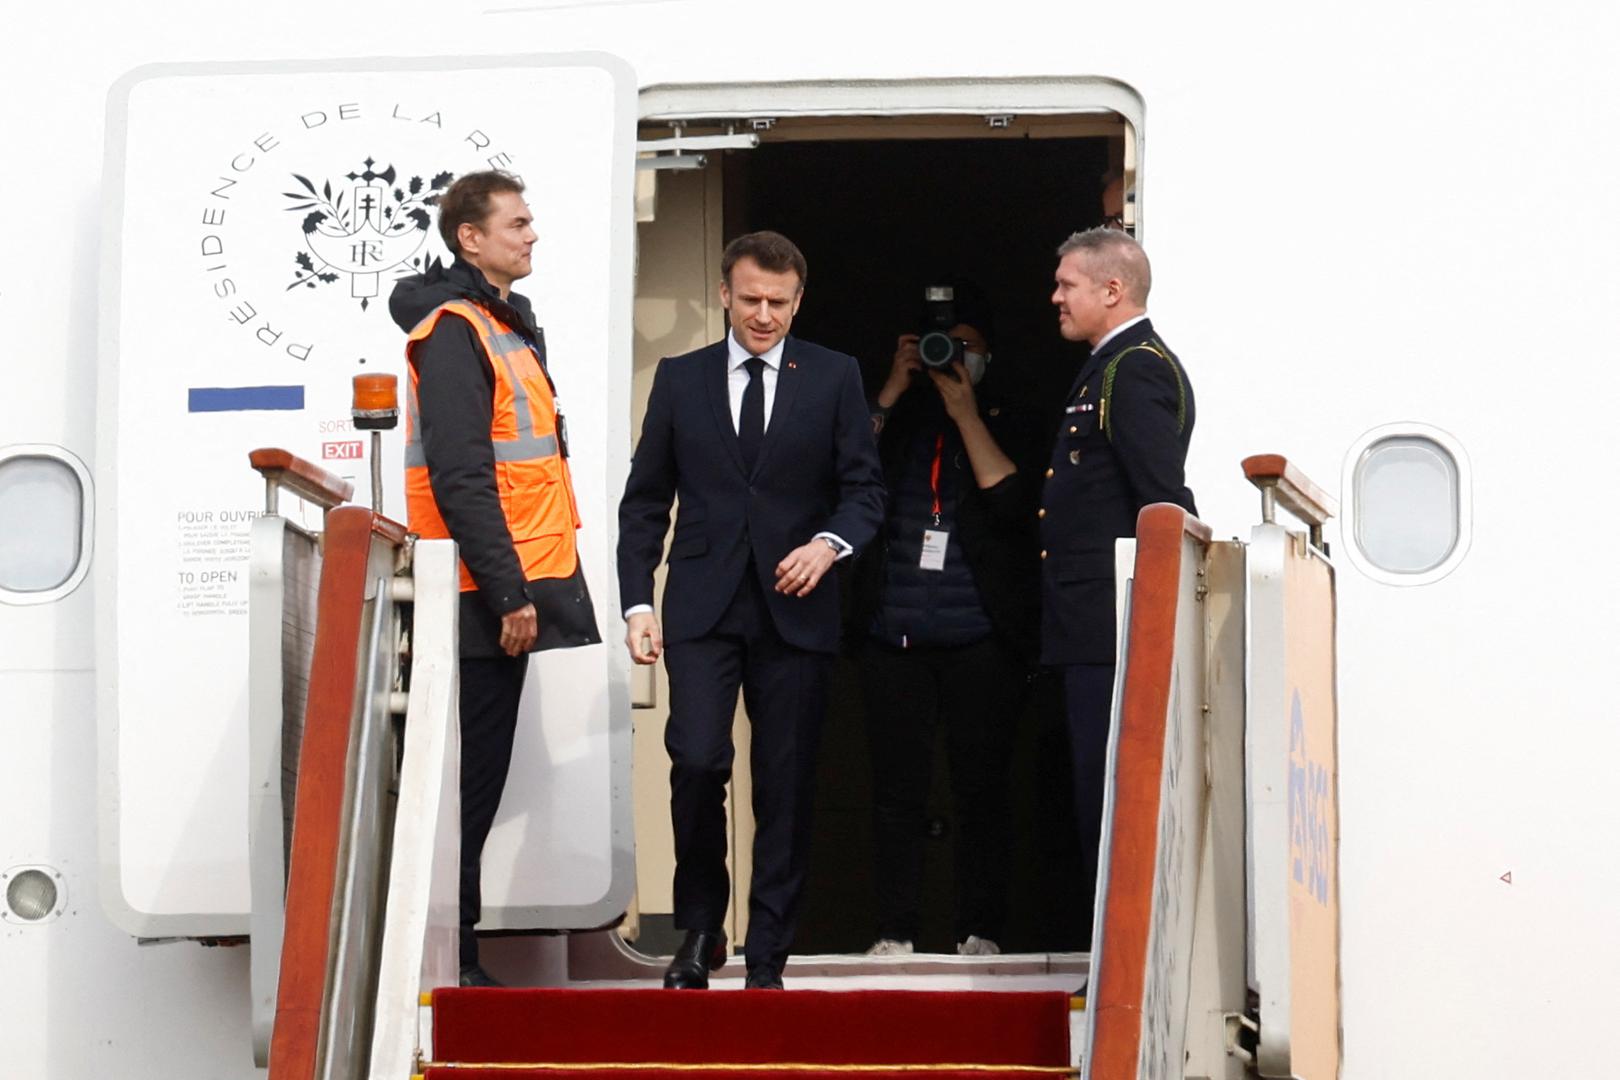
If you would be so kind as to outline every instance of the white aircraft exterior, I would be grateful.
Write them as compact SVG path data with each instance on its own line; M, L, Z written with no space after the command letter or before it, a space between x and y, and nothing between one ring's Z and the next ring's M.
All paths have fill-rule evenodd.
M1282 452L1341 500L1346 515L1327 529L1339 569L1339 732L1344 1073L1348 1080L1595 1074L1605 1066L1619 952L1620 805L1609 777L1620 749L1609 682L1619 643L1620 591L1601 551L1616 517L1603 482L1620 379L1610 362L1619 282L1620 9L1608 3L1494 4L1075 3L742 5L701 0L255 5L162 1L21 7L6 14L0 68L0 171L11 253L0 272L7 383L0 400L0 457L55 456L87 483L82 556L60 588L0 591L0 873L44 868L60 892L50 917L0 919L0 1026L9 1075L73 1079L101 1075L251 1078L247 949L136 943L135 938L241 935L240 897L221 903L219 921L146 918L123 891L107 803L131 777L193 818L242 813L192 794L209 758L245 800L245 759L227 734L167 772L164 755L109 757L108 723L162 734L164 715L113 716L132 670L185 671L174 640L108 600L108 589L137 590L130 536L108 532L141 510L142 477L172 467L242 479L217 504L255 506L246 443L131 436L139 383L198 362L196 339L176 333L109 392L121 343L109 330L108 288L144 298L153 331L212 287L206 266L139 282L139 258L107 224L152 229L153 205L125 198L108 149L123 144L146 182L173 162L229 163L268 125L155 127L140 86L191 109L167 71L340 74L351 57L503 70L544 54L605 54L636 97L636 117L1119 115L1131 128L1137 231L1154 262L1153 316L1197 383L1200 410L1188 479L1217 538L1247 530L1256 502L1237 465L1251 452ZM627 720L629 672L618 643L610 523L632 431L630 201L605 201L600 258L581 279L606 321L574 332L580 344L560 378L584 400L586 557L608 645L590 654L586 694L602 726L556 744L600 761ZM522 129L523 102L489 101L503 129L552 155L597 154L562 186L613 168L618 114L605 96L550 142ZM18 536L38 524L0 470L0 584L36 555ZM598 883L511 903L595 915L626 901L629 882L610 867ZM173 181L199 210L215 173L192 170ZM180 850L158 877L215 881ZM388 100L387 77L366 60L368 102ZM616 833L588 855L605 864L629 842ZM343 394L352 368L316 373ZM578 782L604 799L605 772ZM543 271L529 293L548 305Z

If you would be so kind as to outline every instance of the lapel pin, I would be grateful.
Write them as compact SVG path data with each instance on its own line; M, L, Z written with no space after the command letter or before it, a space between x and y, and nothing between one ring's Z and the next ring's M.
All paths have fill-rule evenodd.
M788 361L786 366L791 369L796 369L796 362Z

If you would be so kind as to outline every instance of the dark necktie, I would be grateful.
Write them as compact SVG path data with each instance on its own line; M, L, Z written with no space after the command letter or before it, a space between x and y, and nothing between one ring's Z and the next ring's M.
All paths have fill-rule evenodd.
M738 428L739 447L746 470L752 474L762 443L765 429L764 414L763 360L754 355L744 362L750 379L742 396Z

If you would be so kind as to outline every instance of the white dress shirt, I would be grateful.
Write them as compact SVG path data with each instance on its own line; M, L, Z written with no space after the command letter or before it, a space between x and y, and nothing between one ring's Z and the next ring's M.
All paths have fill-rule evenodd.
M734 431L740 430L740 416L743 396L751 379L745 363L755 355L740 345L733 333L728 333L726 339L728 354L728 394ZM771 421L776 388L785 347L785 338L759 357L765 362L761 372L763 396L764 430L768 432ZM835 534L823 531L815 534L811 539L821 539L830 543L837 552L835 561L844 559L853 553L852 546ZM624 617L653 610L652 605L636 605L625 610Z
M733 334L728 333L726 340L728 349L728 392L734 430L740 432L740 414L743 396L749 383L749 376L745 362L754 356L740 345ZM785 346L785 338L759 357L765 362L762 372L764 415L764 430L768 431L771 420L776 387Z
M1104 335L1091 349L1091 355L1095 355L1101 351L1107 343L1131 327L1148 319L1148 314L1145 312L1120 324Z

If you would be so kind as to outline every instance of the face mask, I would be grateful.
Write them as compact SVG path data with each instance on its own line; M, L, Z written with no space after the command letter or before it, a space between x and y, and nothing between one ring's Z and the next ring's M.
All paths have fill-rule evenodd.
M963 353L963 361L971 383L976 385L982 380L992 355L968 350Z

